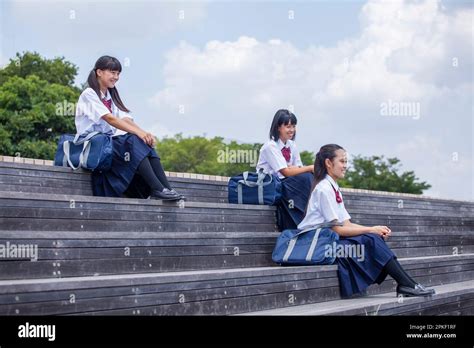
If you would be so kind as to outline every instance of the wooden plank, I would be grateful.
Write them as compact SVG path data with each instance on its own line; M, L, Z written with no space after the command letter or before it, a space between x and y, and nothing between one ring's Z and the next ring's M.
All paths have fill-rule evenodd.
M225 255L239 257L246 254L266 254L271 260L271 254L275 243L263 244L240 244L238 245L229 243L228 245L176 245L172 244L161 246L153 246L139 247L127 245L123 247L112 246L100 247L65 248L61 247L50 248L46 247L38 247L38 260L62 260L79 259L83 260L94 259L99 259L122 258L126 259L135 258L145 258L154 259L158 257L208 256ZM1 258L0 264L5 264Z
M93 220L89 221L85 220L61 219L35 219L13 218L0 218L0 224L3 230L29 230L42 231L40 230L57 231L67 230L74 231L95 231L99 230L106 231L119 231L126 232L130 231L141 232L213 232L226 231L228 232L235 231L275 232L276 226L270 223L213 223L209 222L199 224L182 222L177 221L173 222L150 222L146 221L138 224L132 221L107 221Z
M321 287L316 284L322 280L311 280L298 284L290 283L274 284L223 289L219 292L208 289L199 291L157 295L153 294L143 295L122 296L118 299L108 297L91 299L86 301L78 300L71 306L65 301L60 303L48 302L41 305L41 314L77 314L82 313L86 314L117 315L135 314L180 315L186 314L193 315L225 315L246 312L253 310L260 310L325 301L338 298L338 287ZM20 314L24 314L30 308L37 311L38 306L27 304L10 306L10 314L15 309L19 310ZM4 313L4 308L0 308L0 312ZM183 303L179 303L180 299L184 299ZM292 299L290 304L290 295Z
M236 276L240 273L232 272L231 277L215 277L211 279L200 272L192 272L201 276L191 280L186 280L181 277L172 276L168 277L157 277L152 275L139 282L130 281L125 284L110 283L106 278L111 277L85 277L83 281L72 280L48 279L46 283L44 280L36 280L27 285L19 281L10 281L8 285L2 287L4 291L0 295L0 304L30 303L68 299L72 291L79 298L84 299L102 297L119 297L131 295L189 291L208 289L221 289L227 287L241 287L251 285L271 284L275 282L293 282L317 279L327 279L337 284L335 269L330 270L321 270L310 272L289 273L285 274L282 269L277 275L272 267L273 274L254 274L249 277L242 277ZM93 284L87 285L85 279L93 280ZM169 279L173 281L161 281L161 278ZM126 275L120 279L131 277Z
M139 205L148 206L178 206L179 202L170 202L155 200L135 199L89 196L82 196L55 194L44 194L36 193L29 194L27 198L22 193L0 191L0 201L2 205L8 201L12 204L15 202L44 202L56 202L69 203L71 200L81 204L90 203L99 205L104 204L113 206L120 205L124 205L135 206ZM240 205L232 204L187 202L185 207L198 207L220 209L238 209L274 211L276 207L264 205L248 205L244 204Z
M146 247L153 246L157 247L174 246L196 246L217 245L221 246L234 245L274 245L279 232L271 234L266 233L252 238L246 237L237 232L233 235L221 236L219 234L211 236L205 235L201 233L194 233L186 239L181 238L182 234L172 236L157 236L145 238L134 239L124 233L123 238L110 237L110 232L105 233L101 232L94 233L94 239L75 239L69 235L67 231L59 238L54 235L39 235L34 231L30 234L33 238L26 236L23 238L15 233L9 235L4 235L5 231L0 231L0 244L4 244L8 242L16 244L35 244L40 247L51 248L84 248L110 247L139 246ZM419 239L415 237L408 240L406 238L400 239L392 236L386 244L392 249L406 249L408 250L420 248L451 247L470 247L474 245L474 238L464 240L461 238L457 240L450 239L443 235L434 235L432 239Z
M182 232L178 234L164 231L159 234L152 232L136 232L130 231L124 232L82 231L80 232L59 230L57 231L30 231L20 230L10 231L0 230L1 238L22 238L53 239L53 242L59 242L61 238L72 238L80 240L83 239L105 238L116 239L159 239L166 238L193 239L197 238L206 239L233 238L246 237L273 237L275 238L281 233L277 232L244 232L240 231L226 232Z
M138 223L155 221L164 222L188 222L203 223L207 222L212 223L242 223L241 216L234 214L205 214L188 214L184 208L177 212L159 214L150 212L126 212L77 209L28 208L22 208L4 207L0 212L0 218L54 219L61 220L65 219L70 220L76 219L86 221L100 220L103 221L107 220L114 221L137 221ZM275 218L271 216L248 215L245 218L245 223L266 223L275 224Z
M94 278L74 278L70 280L58 282L56 281L51 282L47 280L30 282L28 280L20 282L11 281L5 282L0 281L0 285L5 293L12 291L16 292L33 291L47 291L52 288L55 291L66 288L87 287L93 286L96 287L129 286L159 281L160 282L175 282L179 283L206 280L226 279L225 281L235 278L249 279L255 277L264 277L288 275L295 277L305 274L313 273L312 277L319 278L323 277L320 273L335 272L336 266L332 265L330 266L311 266L289 267L250 268L242 270L213 270L198 272L183 272L168 274L154 274L150 276L139 275L126 277L120 276L107 277L98 279ZM421 268L425 269L432 268L436 266L444 267L450 264L459 265L464 263L469 264L474 260L474 255L469 255L450 256L430 257L425 257L409 259L400 259L400 261L407 271L413 268Z
M172 272L188 270L198 270L253 267L257 264L263 266L275 266L268 254L243 254L239 256L221 255L204 256L206 255L190 256L167 257L127 258L99 259L67 260L45 261L38 261L34 262L26 261L14 261L8 262L4 261L0 262L0 279L4 280L19 279L53 278L76 277L108 275L113 274L129 274L163 272Z
M270 283L278 282L282 282L281 276L275 273L274 277L270 276L264 277L260 276L254 277L241 277L230 280L230 279L225 280L221 279L216 281L212 281L208 285L207 281L203 279L200 284L192 283L195 287L194 286L194 290L200 289L204 289L208 290L211 283L214 283L213 287L214 286L217 292L221 291L223 284L226 289L229 287L235 287L241 289L245 288L245 289L249 288L247 286L243 287L243 284L249 285L250 284L263 284L260 282L264 281L265 284ZM447 275L453 279L458 281L464 277L473 277L474 273L472 270L467 272L460 269L457 270L457 275L452 272L447 273L446 270L442 270L445 272L440 274L433 272L430 273L426 268L422 267L421 270L425 273L425 277L420 276L427 285L426 279L423 279L426 277L432 280L431 283L434 284L434 279L439 282L446 279ZM322 277L315 277L313 274L311 278L307 276L311 273L295 273L293 274L282 275L285 277L286 275L286 282L291 285L298 279L300 279L301 275L305 276L306 280L311 279L320 278ZM190 284L183 280L182 282L167 284L168 290L162 289L162 291L172 291L173 287L179 286L175 291L182 291L189 290ZM296 291L301 289L307 287L307 280L300 285L291 287L291 289ZM384 285L389 287L389 289L393 289L394 286L390 280L386 281ZM337 277L334 270L331 273L333 280L334 284L337 284ZM111 294L110 284L109 286L103 288L107 295ZM97 294L97 286L92 286L93 291ZM138 284L132 284L128 286L132 286L138 289ZM153 285L149 290L153 291L157 291ZM437 272L441 270L440 268L433 268ZM270 286L271 289L275 290L274 286ZM100 283L100 278L95 281ZM57 290L52 292L52 294L55 294ZM327 282L323 286L328 286ZM142 294L142 289L138 291ZM254 283L249 283L251 281ZM416 266L420 267L419 265Z
M227 214L258 215L262 215L274 217L276 207L264 206L234 205L213 203L195 202L185 202L181 207L179 202L166 202L147 200L124 199L123 205L114 201L109 203L99 202L101 203L90 202L86 202L79 200L71 199L60 201L30 201L26 198L22 199L11 199L5 200L0 198L0 207L13 207L20 208L24 207L43 208L56 208L63 209L117 211L126 212L152 212L157 213L174 212L204 214L210 213ZM127 204L131 201L137 204Z

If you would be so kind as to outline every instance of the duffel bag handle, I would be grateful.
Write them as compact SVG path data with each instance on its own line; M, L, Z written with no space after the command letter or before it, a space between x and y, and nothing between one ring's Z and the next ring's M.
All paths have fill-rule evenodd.
M86 141L80 143L84 143L84 145L83 149L80 154L79 159L79 163L77 167L73 165L73 164L70 158L70 141L65 141L63 144L64 157L69 165L74 171L79 169L84 165L82 164L87 163L88 158L90 151L90 140L86 140Z
M243 198L242 185L245 185L249 187L258 187L258 199L259 205L263 205L264 203L263 191L263 187L268 185L272 183L273 177L272 175L264 173L262 168L257 172L257 182L252 182L248 181L249 172L247 171L243 173L243 180L239 180L237 186L238 204L243 204ZM264 182L264 180L267 175L269 175L271 179L267 182Z
M262 168L257 174L258 175L257 180L258 181L254 182L248 181L248 177L249 173L248 171L244 172L243 173L243 180L239 180L238 182L239 184L243 184L249 187L264 186L271 184L273 180L273 176L269 174L263 172ZM270 180L266 182L264 181L268 174L269 178L270 176Z
M63 144L64 157L68 164L74 171L80 169L85 164L86 164L89 156L91 143L90 144L90 139L91 139L98 134L101 134L101 132L95 131L87 134L83 139L78 140L82 135L77 134L72 142L75 145L79 145L84 144L84 145L79 157L79 162L78 167L74 166L70 158L70 141L65 141Z

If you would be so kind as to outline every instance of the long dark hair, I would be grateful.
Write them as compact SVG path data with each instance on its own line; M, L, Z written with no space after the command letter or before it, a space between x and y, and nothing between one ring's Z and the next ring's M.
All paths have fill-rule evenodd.
M101 56L96 62L88 77L87 82L88 86L94 90L101 100L100 87L97 77L96 71L97 69L104 70L118 71L121 72L122 68L121 64L119 60L113 57L109 56ZM115 86L112 88L108 88L109 92L114 103L119 109L125 112L129 112L130 111L123 103Z
M289 111L285 109L279 109L274 116L272 124L270 130L270 139L271 139L277 142L279 139L279 132L278 128L283 124L286 125L290 124L295 125L297 124L297 119L295 115ZM291 140L294 140L296 136L296 130L293 136Z
M321 182L325 177L328 174L327 169L325 164L325 160L328 159L332 161L336 156L336 151L344 148L336 144L328 144L323 146L322 146L316 156L314 164L314 174L312 186L311 193L320 181Z

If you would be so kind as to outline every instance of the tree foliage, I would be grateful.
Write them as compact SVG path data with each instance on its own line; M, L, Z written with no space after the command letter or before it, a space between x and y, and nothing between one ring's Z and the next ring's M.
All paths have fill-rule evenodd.
M432 186L425 182L420 182L413 171L407 171L400 173L401 164L399 158L386 158L383 156L362 157L361 155L353 157L352 164L346 174L345 178L341 182L341 187L349 187L361 189L418 194L424 193L422 191L428 189Z
M64 133L75 133L74 114L65 114L68 104L70 110L75 108L70 105L77 102L80 92L73 84L78 69L71 63L66 61L62 58L46 59L35 53L27 52L11 60L7 66L0 70L0 153L5 155L49 159L54 157L59 136Z

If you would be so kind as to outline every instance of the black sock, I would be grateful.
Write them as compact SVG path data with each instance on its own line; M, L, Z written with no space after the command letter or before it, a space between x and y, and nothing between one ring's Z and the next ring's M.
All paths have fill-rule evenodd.
M155 173L151 165L148 157L145 157L140 164L138 168L138 172L143 178L148 185L154 190L162 191L164 187L160 181L155 174Z
M392 258L385 266L385 268L388 274L400 285L409 287L414 288L417 283L407 274L403 268L395 258Z
M163 185L167 188L171 190L171 187L168 181L160 160L158 158L154 157L155 158L149 158L152 167L155 174Z

